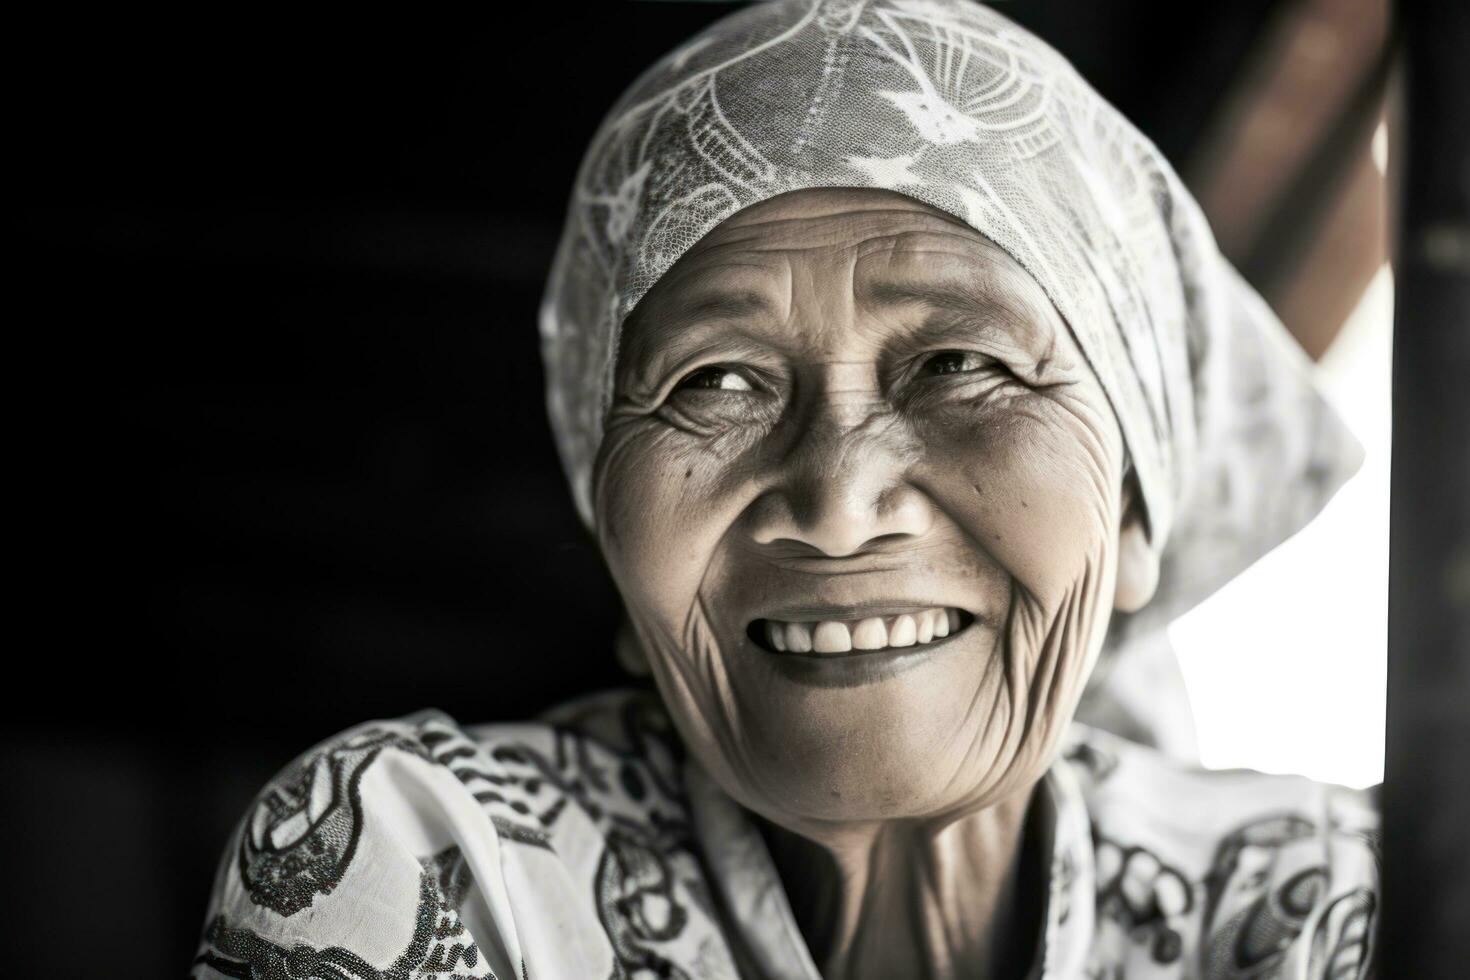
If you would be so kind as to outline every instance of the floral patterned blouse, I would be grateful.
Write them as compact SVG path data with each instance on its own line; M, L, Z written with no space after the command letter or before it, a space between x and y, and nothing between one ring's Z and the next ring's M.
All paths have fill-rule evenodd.
M453 978L772 978L814 980L820 977L753 820L683 756L668 719L649 695L614 691L567 705L535 723L463 727L438 711L359 726L308 752L264 788L223 855L192 976L200 980L449 980ZM1049 844L1044 925L1031 974L1033 978L1351 978L1369 975L1377 898L1377 818L1368 794L1291 777L1200 769L1077 724L1037 796Z

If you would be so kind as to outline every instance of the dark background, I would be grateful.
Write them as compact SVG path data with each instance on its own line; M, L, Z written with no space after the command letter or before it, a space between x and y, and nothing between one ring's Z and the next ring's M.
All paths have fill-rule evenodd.
M464 721L520 718L580 692L621 682L611 651L618 601L566 494L543 408L535 313L580 152L606 109L642 67L735 4L612 2L531 7L545 19L509 25L402 16L265 14L254 8L184 15L59 16L20 24L13 35L22 79L12 134L22 305L10 331L12 389L29 391L10 418L15 448L35 455L13 514L41 546L14 567L27 584L13 635L3 747L11 976L179 977L187 971L220 848L257 787L301 750L354 722L437 705ZM1228 83L1275 8L1264 0L1220 4L1037 0L997 6L1053 43L1177 162L1188 157Z

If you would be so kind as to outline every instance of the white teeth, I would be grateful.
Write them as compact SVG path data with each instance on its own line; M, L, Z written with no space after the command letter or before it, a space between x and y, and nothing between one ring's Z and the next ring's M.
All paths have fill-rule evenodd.
M816 627L813 634L813 651L819 653L837 653L846 652L852 649L851 636L845 623L828 621L819 623Z
M936 638L940 638L948 636L950 631L949 619L943 610L934 610L927 613L933 622L933 633Z
M764 620L764 635L768 646L778 652L833 654L857 650L868 651L904 647L928 643L960 631L962 615L957 609L933 608L916 613L896 615L890 618L870 617L854 621L824 621L817 623L782 622L771 620Z
M875 650L887 647L889 642L888 631L882 619L878 618L868 618L859 622L852 632L852 644L854 648L861 650Z
M768 620L767 625L767 635L768 641L777 651L784 652L788 649L785 641L783 625Z

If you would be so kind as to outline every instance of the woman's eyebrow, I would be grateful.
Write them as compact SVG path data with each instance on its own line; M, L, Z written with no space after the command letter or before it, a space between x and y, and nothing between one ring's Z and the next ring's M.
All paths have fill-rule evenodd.
M625 340L619 357L636 375L646 378L664 373L669 367L713 346L724 346L742 352L754 350L766 339L739 322L780 316L781 312L769 296L757 290L706 288L685 299L674 299L652 310L636 310L626 326Z
M880 306L903 305L917 303L957 312L976 312L995 305L995 296L964 281L945 281L919 284L888 281L881 281L867 285L863 292L866 300Z
M776 314L776 307L769 297L759 291L747 290L705 290L686 301L672 303L668 310L660 312L659 316L676 318L686 326L710 320L725 320L742 319L757 316L772 316Z
M1027 297L1002 294L961 281L942 281L927 283L878 282L866 287L864 298L879 306L921 305L931 311L914 333L937 339L964 333L977 327L987 330L1003 330L1008 337L1039 354L1055 341L1050 321L1038 311Z

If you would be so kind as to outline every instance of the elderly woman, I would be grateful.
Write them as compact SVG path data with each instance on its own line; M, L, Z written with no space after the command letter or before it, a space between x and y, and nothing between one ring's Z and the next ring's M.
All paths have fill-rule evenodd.
M1278 323L1218 255L1197 209L1159 154L1046 46L989 10L960 0L795 0L754 6L716 25L650 69L616 105L585 158L541 315L552 418L578 506L597 539L628 610L617 654L657 692L599 694L530 724L464 728L438 712L355 728L307 754L265 790L224 855L195 976L278 978L1351 977L1369 969L1375 905L1374 813L1360 794L1295 778L1204 771L1073 720L1095 666L1145 656L1167 621L1307 521L1355 464L1354 449L1322 404ZM1107 693L1087 703L1131 703L1137 728L1168 689Z

